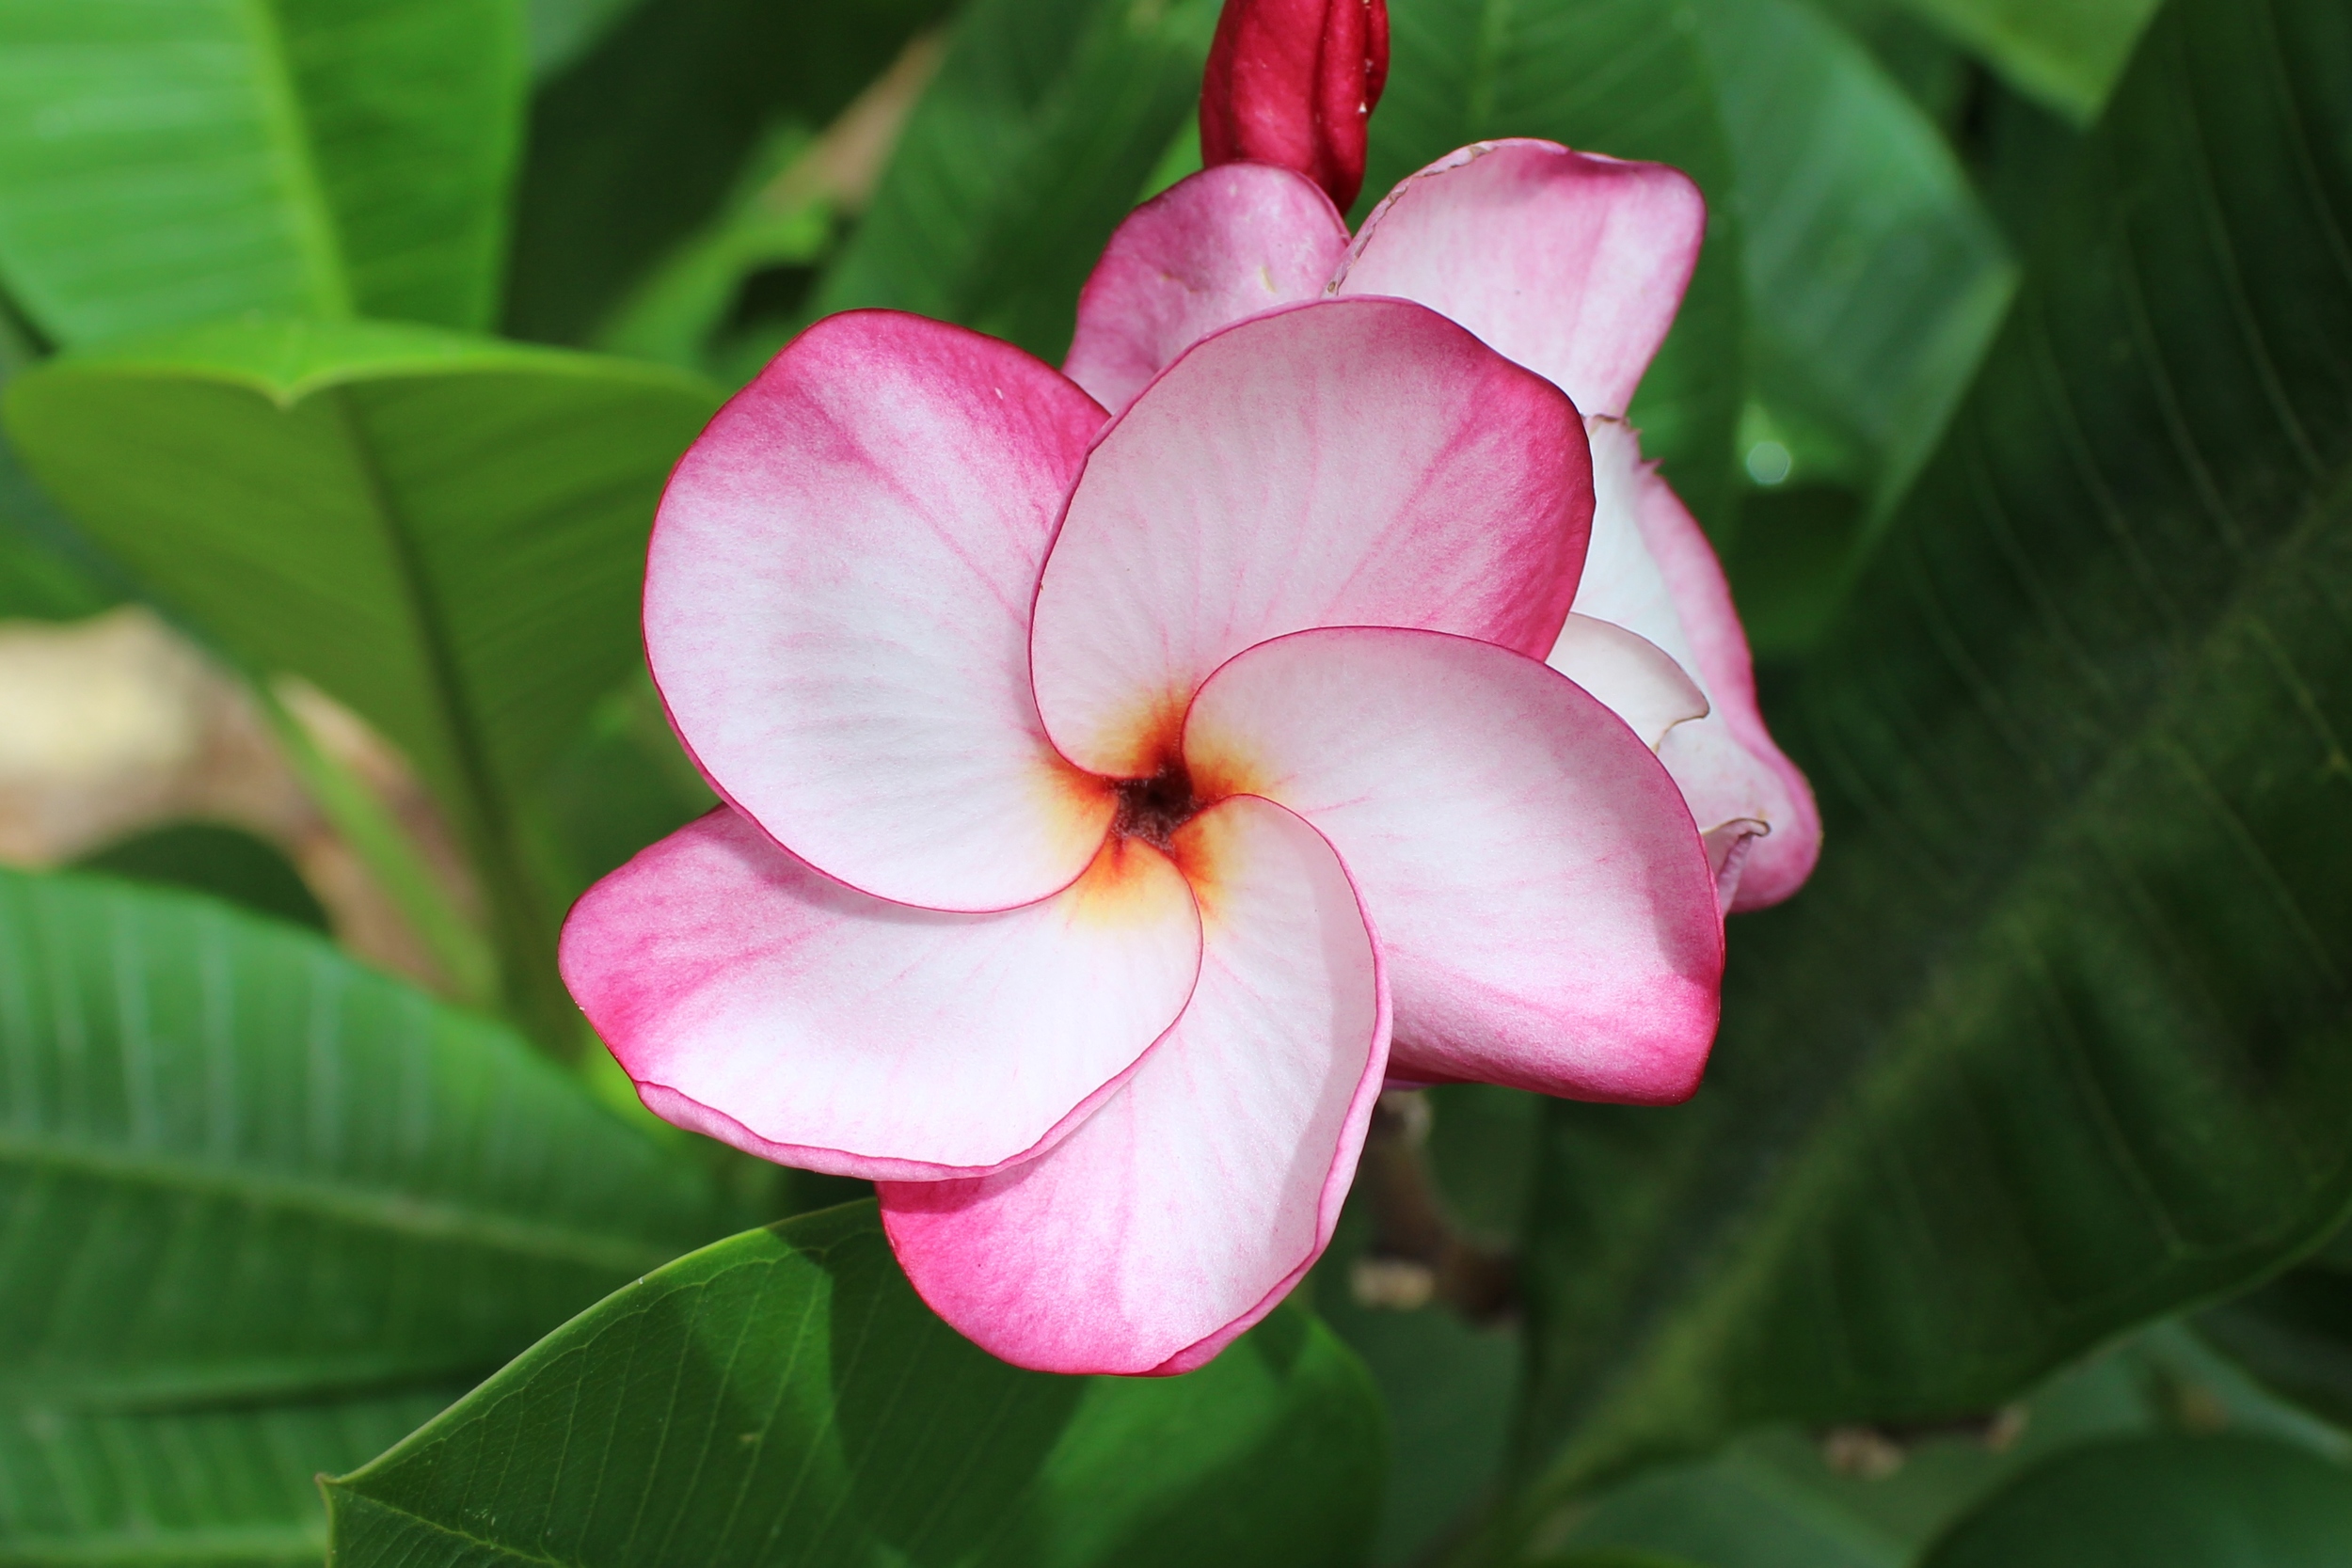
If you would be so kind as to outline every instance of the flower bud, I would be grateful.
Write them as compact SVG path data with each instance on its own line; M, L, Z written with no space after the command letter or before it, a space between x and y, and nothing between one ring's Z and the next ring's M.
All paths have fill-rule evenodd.
M1289 167L1316 182L1343 211L1360 189L1364 172L1369 116L1385 84L1390 51L1385 0L1226 0L1206 67L1200 108L1201 147L1204 166L1248 160Z

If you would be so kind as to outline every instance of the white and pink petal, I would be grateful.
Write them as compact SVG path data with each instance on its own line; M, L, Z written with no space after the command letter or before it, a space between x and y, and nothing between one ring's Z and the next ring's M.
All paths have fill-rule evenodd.
M1205 683L1186 721L1183 752L1204 797L1242 790L1283 804L1314 825L1341 854L1379 929L1395 1010L1394 1074L1410 1081L1477 1080L1585 1100L1665 1103L1688 1096L1701 1073L1716 1025L1724 945L1713 875L1677 785L1639 736L1591 695L1539 662L1470 639L1384 627L1307 631L1248 650Z
M1499 352L1555 382L1588 414L1622 415L1672 323L1696 261L1706 227L1705 200L1689 178L1670 166L1576 152L1549 142L1516 138L1466 147L1403 181L1367 219L1334 283L1341 294L1375 294L1414 299L1460 323Z
M1030 644L1037 697L1046 728L1064 754L1096 773L1135 778L1155 772L1172 748L1185 704L1201 679L1233 655L1264 640L1319 625L1403 626L1457 632L1540 657L1554 643L1575 590L1591 501L1582 423L1558 388L1494 354L1455 325L1409 302L1364 299L1314 304L1255 318L1195 344L1118 419L1087 459L1041 581Z
M1676 725L1658 742L1658 753L1681 788L1718 864L1726 910L1758 909L1788 897L1807 879L1819 854L1821 825L1810 788L1802 772L1772 741L1758 707L1749 650L1723 570L1702 530L1665 481L1641 457L1636 434L1619 420L1588 420L1597 497L1591 545L1575 604L1576 615L1613 623L1658 645L1694 679L1709 705L1707 716ZM1565 639L1550 654L1550 662L1573 677L1579 651Z
M1328 844L1297 816L1264 800L1238 797L1201 813L1178 832L1171 847L1200 890L1205 941L1200 982L1184 1015L1131 1078L1074 1132L1044 1155L982 1180L881 1184L883 1221L899 1260L923 1298L959 1331L1006 1361L1052 1372L1177 1373L1201 1365L1280 1301L1329 1243L1386 1067L1389 1016L1379 949L1345 870Z
M1192 342L1265 309L1317 299L1350 242L1345 223L1321 188L1301 174L1267 164L1232 163L1197 172L1138 208L1117 230L1079 297L1075 334L1063 372L1108 409L1119 411Z
M991 1169L1038 1154L1107 1097L1184 1009L1199 971L1200 918L1184 879L1165 855L1137 840L1112 839L1077 882L1042 902L1002 913L952 914L888 904L820 876L775 846L754 824L723 806L646 849L589 891L565 923L559 958L567 986L651 1109L665 1118L778 1163L850 1176L923 1180Z
M1017 349L963 329L893 311L856 311L825 319L792 342L717 416L678 465L660 508L648 556L644 621L650 664L679 736L718 790L777 840L829 875L879 896L934 909L983 911L1026 904L1070 883L1090 863L1113 815L1110 797L1055 753L1037 715L1027 673L1028 608L1062 502L1104 415L1077 387Z

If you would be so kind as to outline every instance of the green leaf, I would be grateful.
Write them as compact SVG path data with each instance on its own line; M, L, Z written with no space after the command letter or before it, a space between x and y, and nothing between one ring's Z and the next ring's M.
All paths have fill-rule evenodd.
M2052 1367L2137 1322L2238 1289L2316 1243L2352 1196L2352 850L2312 832L2352 807L2352 19L2335 0L2183 0L2158 23L2048 228L2020 300L1952 430L1777 724L1809 767L1829 824L1820 873L1786 910L1735 923L1722 1038L1706 1086L1682 1109L1550 1108L1528 1271L1534 1367L1526 1433L1539 1499L1552 1499L1650 1455L1704 1447L1750 1422L1941 1419L1991 1409Z
M1575 1506L1570 1544L1662 1551L1719 1568L1914 1568L1923 1551L1955 1521L2015 1477L2087 1442L2220 1428L2288 1440L2328 1458L2344 1458L2347 1446L2266 1394L2171 1321L2066 1370L1992 1419L1961 1427L1821 1433L1777 1427L1742 1436L1708 1460L1652 1467Z
M516 0L0 0L0 272L25 310L52 338L72 343L257 309L329 317L358 313L478 328L491 319L503 253L505 193L516 157L524 87L523 33Z
M76 867L144 882L189 889L221 898L252 911L324 932L328 925L325 911L282 850L247 832L223 823L193 821L168 824L138 832L81 857Z
M11 443L0 432L0 619L73 620L97 613L123 601L128 590L119 572L81 537L25 470ZM0 388L39 360L40 354L17 323L9 302L0 296Z
M2015 281L2003 242L1940 133L1857 42L1802 0L1702 0L1700 39L1712 66L1738 177L1732 196L1740 219L1756 389L1780 422L1819 426L1841 448L1833 473L1810 473L1801 456L1796 480L1836 480L1898 500L1933 447L2000 321Z
M533 77L542 79L559 72L594 47L644 0L525 0L530 58Z
M24 469L11 444L0 434L0 619L74 620L98 613L121 602L124 596L108 573Z
M1363 211L1400 179L1462 145L1496 136L1543 136L1581 150L1674 165L1698 182L1712 213L1708 242L1677 321L1630 410L1648 455L1663 458L1666 472L1709 531L1726 538L1736 518L1732 446L1746 384L1740 230L1732 162L1699 41L1700 16L1690 0L1529 0L1505 7L1484 0L1391 0L1392 63L1387 90L1373 119Z
M2248 1293L2201 1314L2197 1329L2209 1341L2272 1389L2342 1429L2352 1432L2352 1238L2341 1232L2328 1246L2304 1263Z
M2093 119L2122 74L2135 43L2163 0L1902 0L1909 7L1989 61L2014 87L2080 123Z
M905 1284L870 1204L860 1202L735 1237L671 1265L576 1319L374 1465L328 1484L338 1568L386 1563L625 1565L1020 1564L1020 1568L1345 1564L1359 1560L1384 1461L1380 1412L1359 1365L1318 1323L1295 1307L1283 1307L1205 1369L1176 1379L1068 1378L1021 1371L992 1359L938 1321Z
M361 968L315 937L210 900L100 879L0 872L0 1562L317 1562L325 1522L310 1478L389 1442L572 1313L725 1225L699 1165L670 1158L510 1035Z
M546 1028L572 1013L552 982L553 908L536 889L525 802L597 701L638 663L638 591L650 515L670 467L715 406L716 393L691 377L653 367L389 325L243 320L59 359L18 379L8 391L8 426L38 475L103 544L238 657L262 671L294 671L358 711L406 751L463 833L488 887L509 989Z
M2352 1472L2275 1441L2230 1437L2170 1437L2093 1446L2064 1457L2025 1477L1963 1522L1925 1558L1921 1568L2135 1568L2160 1562L2167 1568L2335 1568L2352 1539Z
M818 286L811 315L870 305L900 309L972 325L1057 363L1072 338L1077 294L1106 242L1194 104L1217 8L1214 0L976 0L960 19L938 74L912 115L866 216Z
M532 110L529 153L516 197L514 266L508 308L509 329L527 338L564 342L588 341L640 280L714 215L762 140L791 127L814 133L832 120L917 32L946 13L948 0L860 0L854 4L779 4L774 0L645 0L542 90Z
M1503 1476L1520 1356L1515 1320L1472 1324L1441 1301L1408 1309L1364 1306L1355 1297L1354 1274L1375 1242L1382 1180L1370 1168L1360 1170L1331 1243L1301 1291L1339 1337L1362 1358L1394 1425L1391 1461L1371 1560L1378 1568L1422 1562L1461 1528ZM1532 1171L1538 1096L1492 1085L1456 1083L1422 1091L1429 1124L1423 1154L1432 1195L1454 1227L1480 1243L1502 1245L1518 1227Z

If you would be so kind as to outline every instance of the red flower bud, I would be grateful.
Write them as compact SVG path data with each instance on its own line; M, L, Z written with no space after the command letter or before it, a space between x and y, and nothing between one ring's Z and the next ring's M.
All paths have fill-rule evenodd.
M1249 160L1289 167L1317 182L1343 211L1354 200L1363 182L1369 115L1385 84L1390 53L1386 0L1226 0L1208 59L1200 106L1201 148L1205 166Z

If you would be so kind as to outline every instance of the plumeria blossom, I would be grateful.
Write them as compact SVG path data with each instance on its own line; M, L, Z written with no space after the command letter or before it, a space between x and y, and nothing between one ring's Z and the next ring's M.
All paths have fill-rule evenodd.
M598 883L568 920L560 955L569 987L655 1112L769 1159L877 1180L889 1239L917 1291L958 1329L1007 1361L1056 1371L1176 1372L1200 1365L1273 1307L1327 1244L1384 1080L1482 1079L1589 1100L1672 1102L1694 1086L1715 1027L1723 943L1714 872L1682 792L1652 749L1705 705L1677 659L1618 625L1574 615L1597 483L1583 420L1564 391L1422 304L1372 296L1307 303L1195 333L1105 410L1077 384L1003 342L910 315L852 311L810 327L722 412L679 465L660 509L646 571L646 648L676 730L726 803ZM1543 661L1568 645L1591 689Z
M1611 699L1590 664L1589 619L1638 634L1685 669L1707 702L1704 715L1674 725L1658 746L1707 837L1726 910L1757 909L1788 897L1808 876L1819 852L1820 822L1806 781L1771 739L1757 707L1749 652L1720 566L1697 523L1641 451L1625 414L1645 371L1671 325L1704 238L1705 207L1696 187L1678 170L1578 152L1540 140L1504 140L1466 147L1401 182L1354 236L1316 179L1273 162L1218 162L1136 210L1115 235L1085 290L1066 373L1116 411L1196 340L1259 312L1318 297L1398 296L1434 309L1565 392L1585 418L1598 499L1571 623L1549 661Z

